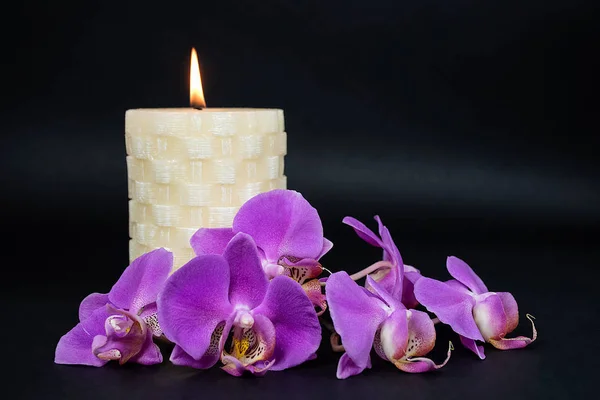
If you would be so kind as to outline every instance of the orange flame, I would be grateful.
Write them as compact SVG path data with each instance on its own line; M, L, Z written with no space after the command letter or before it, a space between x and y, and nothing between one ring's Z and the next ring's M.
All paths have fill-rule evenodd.
M191 53L190 83L190 103L191 107L198 108L206 108L206 103L204 97L200 73L198 59L197 54L195 48L192 48Z

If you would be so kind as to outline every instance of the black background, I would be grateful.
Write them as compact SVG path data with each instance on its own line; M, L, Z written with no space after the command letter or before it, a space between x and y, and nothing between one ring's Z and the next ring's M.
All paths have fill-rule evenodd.
M1 191L5 320L2 330L17 382L11 384L17 395L41 398L112 398L228 396L275 397L410 396L416 398L582 398L590 387L598 344L597 264L600 209L596 71L598 13L592 1L543 0L483 2L464 0L401 1L397 0L259 1L199 0L191 2L79 2L67 5L26 0L3 12ZM288 145L286 168L289 188L300 191L319 211L334 250L321 261L330 269L355 271L375 261L379 254L354 236L340 221L347 214L368 222L378 213L392 232L406 261L435 278L446 278L445 257L454 254L469 262L493 290L513 292L523 313L535 314L541 338L526 350L502 352L487 348L488 358L482 362L458 345L449 364L437 373L417 375L403 374L388 363L376 362L372 370L343 382L335 379L337 357L323 344L319 359L292 370L256 379L235 379L216 369L207 372L171 367L109 366L103 369L57 366L52 362L56 340L76 323L78 302L91 291L107 291L128 263L127 192L123 114L128 108L188 106L189 49L198 49L208 107L277 107L285 110ZM442 357L450 332L442 326L434 358ZM524 317L518 333L531 333Z

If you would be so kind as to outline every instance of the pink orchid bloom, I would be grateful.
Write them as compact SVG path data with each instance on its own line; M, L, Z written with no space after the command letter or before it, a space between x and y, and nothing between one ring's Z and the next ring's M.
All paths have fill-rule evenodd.
M162 336L162 331L157 319L157 297L165 282L173 264L173 254L161 248L145 254L134 260L124 271L108 294L92 293L81 302L79 313L80 322L59 340L55 354L55 364L75 364L95 366L102 366L114 359L121 364L132 362L147 365L162 363L162 356L158 347L153 341L153 337Z
M269 370L283 370L300 364L314 357L321 340L321 329L312 304L299 284L282 275L269 281L263 272L256 245L249 235L239 232L230 241L222 255L204 255L194 258L171 275L157 300L159 320L166 337L176 344L170 359L174 364L202 369L210 368L221 359L225 371L234 376L239 376L247 372L258 376L263 375Z
M406 372L416 373L434 370L443 367L450 358L451 344L445 361L440 366L424 356L433 349L436 339L436 333L433 321L425 312L406 308L399 300L395 298L369 276L366 277L372 292L360 286L345 272L341 271L330 275L326 285L326 293L331 315L336 332L340 335L345 352L339 362L337 372L338 379L344 379L360 373L366 368L371 368L370 352L372 347L382 359L392 362L397 368Z
M237 233L245 233L251 236L256 244L263 271L269 280L280 275L288 276L301 284L310 300L319 310L318 315L322 314L327 306L319 282L315 279L324 271L318 260L332 248L333 244L323 236L323 227L317 210L297 191L278 189L256 195L247 201L240 209L234 219L232 228L200 228L189 241L196 255L222 254L230 241Z
M477 344L476 341L488 342L496 348L503 350L522 348L527 346L537 339L537 332L531 316L527 315L533 326L533 338L524 337L506 338L505 336L511 332L518 326L519 318L518 306L514 297L509 292L490 292L479 276L463 261L456 257L447 257L447 269L451 276L456 279L443 282L423 277L415 283L415 294L420 303L437 316L441 322L448 324L460 337L462 344L483 360L485 356L483 346Z

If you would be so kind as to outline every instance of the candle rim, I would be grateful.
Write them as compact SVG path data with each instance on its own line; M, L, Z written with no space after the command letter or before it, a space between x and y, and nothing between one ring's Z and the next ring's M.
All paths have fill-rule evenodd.
M278 108L262 108L240 107L209 107L198 109L191 107L178 107L160 108L137 108L126 110L129 111L134 111L138 110L142 111L161 112L167 112L188 111L192 110L200 112L241 112L264 111L278 111L283 110Z

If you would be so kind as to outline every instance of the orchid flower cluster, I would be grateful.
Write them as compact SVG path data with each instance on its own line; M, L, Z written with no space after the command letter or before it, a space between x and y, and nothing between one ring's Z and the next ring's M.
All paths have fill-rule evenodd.
M248 373L260 376L270 370L277 371L293 367L315 358L322 339L321 325L331 330L330 342L333 350L343 352L338 364L337 377L343 379L360 373L371 366L371 351L406 372L417 373L439 369L448 363L453 346L450 342L446 359L438 364L425 356L435 347L437 321L449 325L465 347L484 360L483 341L501 350L523 348L535 340L537 333L531 317L533 337L506 338L518 326L519 314L515 298L509 292L490 292L483 282L465 262L455 257L447 258L447 270L454 279L443 282L422 276L420 271L404 263L388 229L377 215L378 235L353 217L343 219L367 244L383 249L382 259L352 276L345 271L329 272L319 261L334 245L323 236L323 227L318 213L299 192L288 190L275 190L254 196L244 204L236 215L231 228L200 228L189 241L197 256L174 272L172 253L162 248L145 254L134 260L107 294L92 293L82 301L79 310L79 323L59 340L55 355L55 363L103 366L111 360L149 365L163 363L163 357L156 341L172 343L170 361L176 365L206 370L220 362L223 370L236 377ZM323 315L328 308L332 324ZM364 277L364 286L356 283Z

